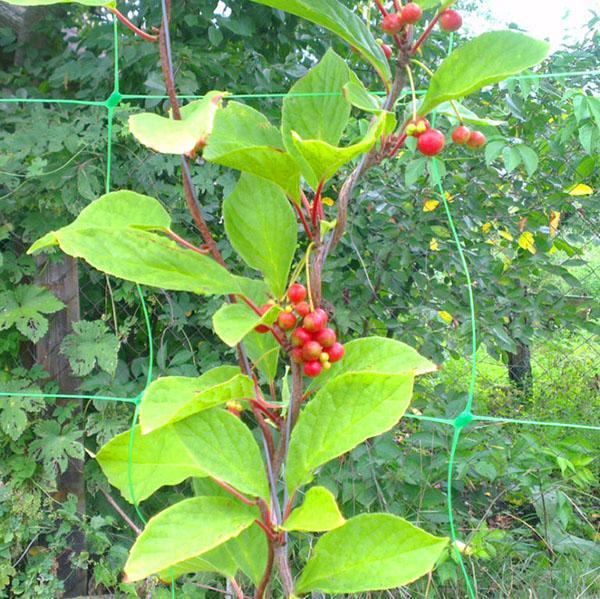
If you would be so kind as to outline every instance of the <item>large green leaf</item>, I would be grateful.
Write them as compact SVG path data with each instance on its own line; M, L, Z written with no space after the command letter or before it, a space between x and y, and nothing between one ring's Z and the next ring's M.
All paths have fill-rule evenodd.
M350 81L351 71L343 60L330 48L319 63L302 78L293 85L283 102L282 115L282 131L284 144L288 151L298 162L304 175L310 178L309 182L314 188L318 183L293 142L292 130L305 139L322 140L335 147L339 142L350 117L351 106L342 93L344 86Z
M203 555L239 534L251 525L258 515L258 511L234 499L211 497L200 497L185 500L166 509L150 519L144 530L133 545L124 569L128 582L135 582L156 573L168 571L169 568L177 568L178 564Z
M296 585L296 592L304 594L314 590L332 594L353 593L394 588L406 585L431 571L447 546L448 538L436 537L414 526L402 518L388 514L362 514L347 521L343 526L323 535L315 545L314 552L304 569Z
M345 147L334 146L324 141L311 139L305 141L295 130L291 133L294 145L310 170L306 175L308 181L314 189L316 183L329 180L344 165L360 155L369 151L384 132L392 129L396 119L391 113L381 112L376 119L363 139L353 145Z
M549 44L514 31L498 31L485 33L463 44L446 57L432 77L427 93L418 111L420 115L425 115L438 105L445 101L462 98L486 86L500 81L539 63L545 58L549 50Z
M191 476L210 476L227 483L244 493L269 501L269 492L264 467L258 446L249 429L237 417L219 408L202 412L142 436L139 427L136 427L132 456L132 478L136 499L143 499L162 486L176 484ZM128 478L129 432L125 432L109 441L98 453L97 458L110 483L119 489L125 498L131 502Z
M205 553L200 556L181 561L174 565L171 565L164 570L158 572L159 578L167 584L185 574L204 572L215 572L232 579L236 574L239 567L227 549L227 545L235 539L235 538L228 541ZM246 529L240 534L244 534L248 529Z
M215 118L213 130L203 154L206 160L220 164L267 179L277 184L291 197L297 201L299 197L300 173L296 162L285 150L280 131L269 123L268 119L255 109L237 102L229 102L225 109L218 112Z
M185 418L193 414L233 400L239 400L253 396L253 382L246 376L242 374L239 367L226 365L211 369L199 377L186 377L172 376L159 378L151 383L142 397L140 409L140 424L144 435L163 426Z
M239 293L244 279L231 274L209 257L181 247L159 233L169 229L171 222L168 214L156 199L129 191L119 191L104 195L84 209L72 223L56 231L50 232L34 243L27 253L32 253L57 244L68 255L82 258L96 269L123 279L150 286L177 291L188 291L200 294L222 294Z
M344 86L343 91L345 97L351 105L364 111L374 113L378 113L382 111L382 104L379 98L370 93L365 87L360 80L356 79L350 81Z
M222 105L222 99L226 92L216 91L210 91L202 99L191 102L181 108L181 121L151 113L141 113L130 116L128 121L130 132L144 145L160 153L175 154L189 154L200 149L205 146L212 130L214 119L217 111Z
M351 45L361 55L371 63L385 83L389 85L391 78L391 72L389 64L381 48L361 18L344 5L336 0L252 0L254 1L296 15L319 25L335 33Z
M332 492L324 487L316 486L310 488L306 494L302 505L292 511L282 527L285 531L324 532L342 526L346 521L340 512Z
M384 374L372 372L349 372L332 379L320 389L301 413L291 437L286 474L286 480L290 493L312 480L314 470L334 458L350 450L367 439L385 432L395 425L404 413L411 400L414 372L399 374Z
M413 372L417 376L437 371L437 366L419 354L415 349L408 345L393 339L375 336L364 338L356 339L344 344L345 352L343 360L333 364L331 369L316 379L311 385L312 389L322 385L332 378L348 372L370 372L398 374L405 372Z
M226 232L234 248L249 266L262 272L268 285L275 297L279 298L283 296L287 287L287 281L291 264L297 246L297 224L294 211L285 195L278 186L266 180L243 173L235 188L223 203L223 213Z
M253 310L244 303L237 303L233 304L224 304L213 316L212 320L214 329L217 335L229 346L233 347L239 343L242 339L259 325L269 325L273 324L281 310L278 306L274 305L262 316L257 315Z

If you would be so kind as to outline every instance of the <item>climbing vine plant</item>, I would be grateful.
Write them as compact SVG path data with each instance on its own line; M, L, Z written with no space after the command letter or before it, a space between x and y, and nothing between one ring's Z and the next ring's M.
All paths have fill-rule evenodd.
M430 572L447 549L449 539L435 536L390 513L366 513L345 520L330 490L311 483L321 466L395 426L409 406L415 377L435 372L436 366L407 345L391 338L369 337L342 343L335 331L335 309L322 294L322 276L329 257L345 233L348 206L359 180L370 168L394 157L410 140L425 157L442 153L447 136L427 119L433 111L451 114L458 124L451 133L452 142L477 151L487 140L469 125L486 121L462 107L460 99L541 62L549 50L546 44L513 31L488 32L463 44L448 55L434 72L417 58L435 26L450 33L460 28L463 20L450 1L422 0L405 4L395 0L390 10L376 0L386 41L376 39L358 14L336 0L255 0L306 19L339 36L375 69L387 92L382 100L371 94L343 59L332 50L291 88L283 103L280 128L273 125L262 113L215 90L181 107L176 95L169 36L170 3L162 0L162 25L149 34L131 23L112 3L99 0L81 0L82 5L105 6L138 36L158 45L170 107L169 115L142 113L130 117L129 129L138 141L155 152L181 156L185 200L202 238L200 245L173 232L169 215L158 200L126 189L107 194L88 205L70 225L46 234L31 246L30 254L56 246L105 273L143 285L225 298L211 319L216 335L237 352L237 363L223 364L196 377L161 377L150 384L139 402L139 426L110 440L96 456L109 481L135 506L160 488L193 477L196 496L170 506L149 520L131 549L124 573L131 583L155 575L168 582L190 572L216 571L228 577L239 598L245 595L235 576L241 571L253 582L255 598L265 597L279 583L286 598L315 592L352 593L403 586ZM191 168L206 160L241 172L236 186L223 203L223 222L230 244L257 277L240 276L230 271L203 217L192 185ZM293 571L289 555L289 535L320 535L300 572ZM370 117L366 131L352 143L341 145L354 108ZM417 101L412 72L416 67L431 75L423 100ZM52 0L13 0L14 4L50 4ZM350 170L339 189L330 182ZM401 101L407 83L411 91L408 102Z

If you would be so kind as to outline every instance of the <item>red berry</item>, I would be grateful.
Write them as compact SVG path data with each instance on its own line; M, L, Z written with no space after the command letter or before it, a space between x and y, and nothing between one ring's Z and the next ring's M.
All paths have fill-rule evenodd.
M301 301L294 306L294 308L298 315L303 318L304 317L310 312L310 307L307 301Z
M467 141L467 146L470 148L479 148L486 144L486 140L485 135L478 131L472 131Z
M301 302L305 299L307 295L307 290L302 284L296 283L289 287L287 292L287 296L290 302L295 303Z
M335 332L330 328L324 328L315 335L315 340L320 343L322 347L326 349L332 346L337 340Z
M452 134L452 138L453 142L457 144L462 145L466 144L471 134L470 129L463 125L458 126Z
M454 10L448 9L443 11L439 19L440 27L443 31L449 32L453 32L458 30L462 25L462 18L460 14Z
M403 24L400 14L393 13L389 14L383 18L381 27L384 32L392 35L397 33L403 28Z
M341 343L337 342L327 349L327 353L329 357L329 362L333 363L341 360L345 352L344 346Z
M427 156L434 156L438 154L443 150L445 143L444 135L438 129L430 129L418 137L417 146L418 150L423 154Z
M309 377L313 378L317 376L321 373L323 367L321 363L317 360L312 360L304 364L304 374Z
M262 334L266 333L270 330L268 326L264 325L258 325L254 330L259 333ZM259 310L260 315L264 315L272 306L274 304L268 303L260 307Z
M381 43L380 46L385 55L388 60L391 59L392 55L392 50L389 46L384 43Z
M296 347L291 350L290 355L292 361L299 364L304 362L302 355L302 348L300 347Z
M308 342L312 340L312 336L306 329L302 327L297 327L292 333L290 338L291 342L294 347L299 347L304 346Z
M318 360L323 350L322 346L316 341L308 341L302 348L302 358L306 361Z
M296 317L293 313L285 312L280 312L278 316L278 320L277 321L280 328L285 331L290 330L295 326L296 322Z
M321 330L327 325L328 317L324 310L319 308L313 312L309 313L303 320L303 325L305 329L311 333L315 333Z
M422 10L420 6L413 2L410 2L402 8L401 19L404 24L415 24L421 19L422 15Z

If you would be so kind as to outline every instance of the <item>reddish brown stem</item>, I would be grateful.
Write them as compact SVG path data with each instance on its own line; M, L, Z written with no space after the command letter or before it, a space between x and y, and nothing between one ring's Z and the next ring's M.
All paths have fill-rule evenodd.
M381 13L384 17L388 15L388 13L387 11L383 5L380 0L374 0L375 3L377 7Z
M311 211L310 205L306 196L304 192L301 189L300 193L303 207L309 217L310 217Z
M258 316L262 316L263 315L258 307L248 298L243 295L240 294L239 297L255 312Z
M266 589L271 578L272 574L274 559L274 552L272 544L268 539L268 557L266 566L265 571L261 580L256 590L255 595L255 599L263 599Z
M237 599L244 599L244 597L242 589L238 583L237 582L235 578L231 578L230 577L229 582L234 591L236 595Z
M257 500L251 500L246 497L230 486L226 483L215 478L212 478L213 482L214 482L219 486L235 497L243 503L249 506L253 506L257 505Z
M324 180L320 181L316 190L315 195L313 200L311 220L312 220L313 227L316 227L317 217L320 213L319 209L319 205L321 201L321 196L324 183Z
M199 253L203 255L210 253L209 249L202 249L195 246L186 240L175 233L171 230L164 232L168 237L176 242L180 245L195 252Z
M290 200L294 209L299 217L305 232L309 240L313 241L313 235L311 230L300 207L292 200Z
M417 52L419 48L429 36L439 19L440 15L441 14L437 14L431 21L428 26L410 51L411 55L413 55Z
M272 412L264 405L259 403L252 400L256 407L279 428L282 420L280 416Z
M292 509L293 503L295 496L296 493L294 492L291 497L290 497L286 506L285 509L283 516L283 521L285 522L289 515Z
M407 138L407 134L402 134L398 139L398 140L395 145L390 151L388 155L390 159L394 157L404 143Z
M268 541L269 541L269 546L271 542L275 540L275 536L274 534L265 523L258 519L257 520L256 518L255 523L259 525L262 530L264 531Z
M117 18L122 23L129 29L141 38L147 41L154 42L158 42L159 36L150 34L142 30L135 25L124 15L116 8L109 8L109 11L113 13Z

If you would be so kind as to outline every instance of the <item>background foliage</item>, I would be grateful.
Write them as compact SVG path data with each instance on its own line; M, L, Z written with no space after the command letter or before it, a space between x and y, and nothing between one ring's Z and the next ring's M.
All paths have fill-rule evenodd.
M517 80L485 92L466 107L504 123L484 130L490 140L484 156L464 156L459 148L444 154L444 181L475 281L481 374L474 409L481 414L596 424L600 416L598 359L599 223L597 198L600 145L600 98L592 79ZM455 511L481 596L520 596L531 588L538 597L598 595L597 432L492 426L471 428L461 443L455 471ZM337 308L336 323L345 338L377 333L400 338L445 367L421 386L413 408L416 413L453 417L464 403L468 365L464 357L469 335L466 291L441 204L437 204L426 163L408 148L392 166L372 171L352 209L351 227L325 273L325 295ZM78 415L73 406L17 397L0 402L0 595L53 598L62 588L56 574L57 557L68 552L73 529L85 531L87 551L69 558L90 572L90 593L113 589L135 597L134 587L118 581L133 536L105 497L110 490L93 460L86 461L87 517L78 516L74 499L62 496L56 480L70 458L90 452L129 425L131 406L91 400ZM0 390L9 391L57 390L42 369L33 363L32 344L43 335L46 315L58 309L55 298L33 287L36 265L23 249L44 231L63 225L103 191L106 166L106 124L101 109L0 103L0 306L15 306L0 321ZM240 0L226 4L232 13L215 14L216 2L179 2L174 8L172 35L179 92L192 94L215 88L254 93L285 91L332 43L368 84L369 70L345 46L307 23ZM319 482L334 491L346 517L363 510L390 509L438 533L447 531L445 484L450 429L406 420L398 430L356 450L321 473ZM56 7L42 20L32 8L27 32L0 27L0 96L105 99L112 89L112 30L103 11ZM143 387L149 350L139 303L131 284L112 280L80 266L82 319L62 348L86 393L133 396ZM222 346L212 336L208 320L218 301L162 292L148 297L156 345L156 375L200 373L215 365ZM181 194L176 158L154 155L135 143L126 129L127 116L141 107L135 102L117 107L112 188L129 188L162 199L181 231L192 232ZM121 47L121 76L126 93L164 94L155 48L124 35ZM221 201L235 183L235 175L209 163L193 173L208 224L220 221ZM544 67L545 73L596 68L598 56L597 20L592 21L585 43L554 54ZM450 557L413 594L445 597L463 593L458 567ZM532 373L509 380L507 363L530 352ZM182 485L146 502L144 510L152 514L188 489ZM199 585L217 582L198 576L182 585L181 596L212 596ZM136 5L137 21L158 24L158 8ZM275 121L280 107L278 100L264 100L259 107ZM441 36L425 50L442 58L446 50ZM234 257L224 238L217 240L225 258ZM365 128L366 122L354 121L354 135Z

